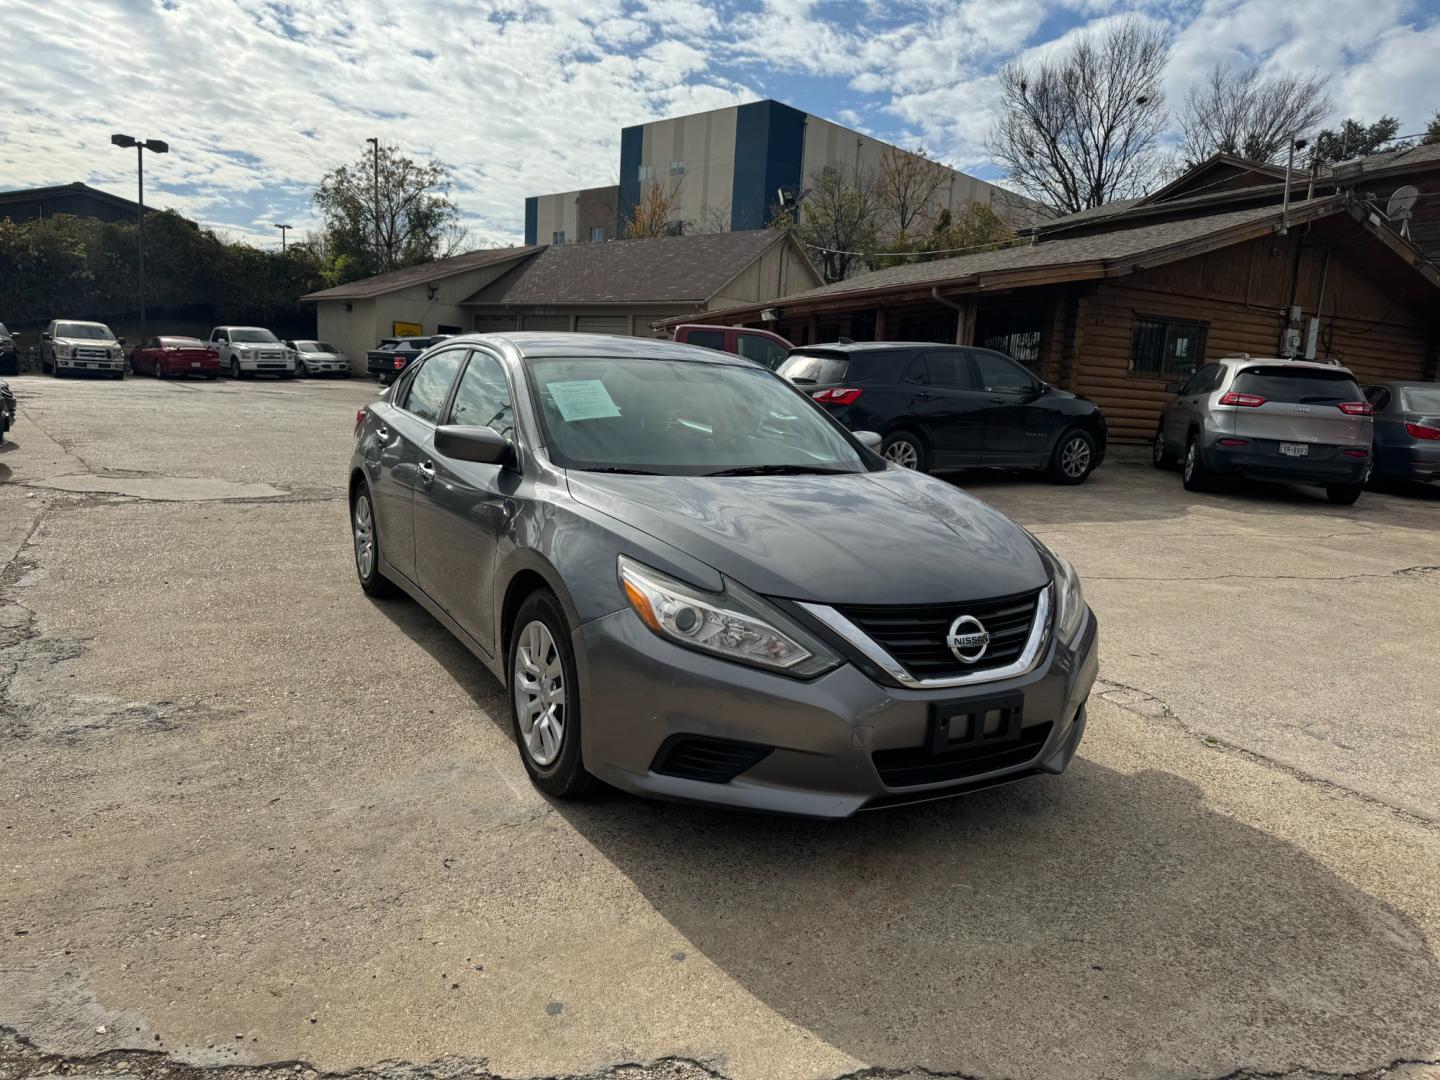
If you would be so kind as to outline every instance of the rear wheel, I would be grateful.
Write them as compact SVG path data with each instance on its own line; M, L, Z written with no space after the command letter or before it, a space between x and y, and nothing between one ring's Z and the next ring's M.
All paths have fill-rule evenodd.
M162 364L160 360L156 359L154 362L154 367L153 374L158 379L163 379L165 376L165 372Z
M1327 499L1331 504L1342 505L1352 505L1359 499L1365 484L1347 484L1345 485L1328 485L1325 489Z
M362 590L368 595L377 598L382 598L395 595L398 589L380 572L380 540L368 486L362 482L352 501L352 532L357 572Z
M928 472L928 455L925 447L918 436L909 431L902 430L891 433L884 438L881 445L881 454L886 460L906 468L921 472Z
M585 794L595 783L584 767L581 753L579 697L576 671L564 613L556 597L546 589L530 594L517 613L510 645L508 666L514 731L524 765L534 784L544 792L558 798L572 798Z
M1213 475L1204 464L1198 435L1192 434L1188 441L1182 471L1183 484L1186 490L1194 492L1209 491L1213 483Z
M1175 456L1165 445L1163 421L1157 428L1152 447L1152 463L1155 468L1166 470L1173 469L1176 463Z
M1093 438L1083 430L1073 429L1064 433L1053 450L1048 472L1052 482L1069 485L1082 483L1094 469L1096 460L1096 448Z

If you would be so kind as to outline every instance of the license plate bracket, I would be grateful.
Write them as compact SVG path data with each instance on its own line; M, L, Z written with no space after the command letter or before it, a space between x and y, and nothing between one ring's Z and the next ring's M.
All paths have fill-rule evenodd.
M930 705L929 744L932 753L941 754L973 749L982 746L1000 746L1019 741L1023 724L1024 694L1012 694L984 699L936 703Z
M1309 448L1308 444L1282 442L1278 444L1278 451L1282 456L1297 457L1305 457L1309 455Z

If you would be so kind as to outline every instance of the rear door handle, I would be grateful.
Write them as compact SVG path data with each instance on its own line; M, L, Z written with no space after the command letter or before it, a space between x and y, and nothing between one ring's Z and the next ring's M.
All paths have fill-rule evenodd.
M422 483L427 486L431 485L435 478L436 473L433 461L426 461L419 464L418 467Z
M993 405L1005 404L1005 399L999 396L989 397L988 402Z
M915 397L919 400L931 400L934 396L930 392L922 390L916 393Z
M382 442L388 442L390 433L387 426L383 425L376 430L376 437Z

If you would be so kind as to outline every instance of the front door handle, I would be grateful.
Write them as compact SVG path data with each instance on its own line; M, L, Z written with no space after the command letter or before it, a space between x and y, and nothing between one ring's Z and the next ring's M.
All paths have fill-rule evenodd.
M989 397L988 402L993 405L1005 404L1005 399L999 396Z
M927 391L922 390L916 393L915 397L919 400L931 400L934 395Z
M433 483L436 473L433 461L426 461L418 464L418 470L423 484L428 487Z

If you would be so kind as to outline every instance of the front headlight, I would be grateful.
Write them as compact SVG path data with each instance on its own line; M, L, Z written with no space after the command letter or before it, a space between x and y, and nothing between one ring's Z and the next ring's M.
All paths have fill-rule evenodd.
M1083 625L1086 607L1079 578L1071 564L1061 556L1051 552L1055 568L1054 584L1056 601L1055 632L1058 639L1065 644L1071 644Z
M827 647L756 594L729 580L723 593L711 593L688 586L622 555L618 561L619 580L626 598L640 619L656 634L681 645L728 659L800 677L815 676L836 666L841 660Z
M70 358L72 354L72 347L68 345L56 345L54 349L54 355L59 358Z

